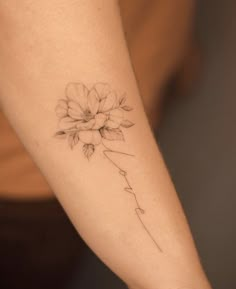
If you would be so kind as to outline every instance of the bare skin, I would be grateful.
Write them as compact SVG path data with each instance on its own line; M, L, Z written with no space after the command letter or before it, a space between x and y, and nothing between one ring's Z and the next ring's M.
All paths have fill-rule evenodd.
M120 0L119 2L124 29L131 58L147 115L152 126L157 127L161 118L162 113L162 102L165 95L165 88L169 80L176 71L181 69L185 74L181 74L180 82L181 89L188 87L186 83L191 77L193 69L190 66L194 60L192 50L192 29L194 18L194 2L184 0L172 1L174 0L165 1L161 0L157 1L149 1L148 3L144 0L129 0L131 1ZM17 150L18 154L13 165L11 157L7 163L6 158L2 165L5 169L1 171L1 177L2 189L0 192L0 196L15 199L24 199L53 198L53 193L51 190L40 176L29 157L25 152L5 118L0 111L0 118L1 128L5 142L0 145L0 152L2 155L9 154L8 144L11 144L12 152ZM21 170L20 165L24 165L24 171L30 172L27 177L21 174L21 179L19 176ZM10 170L15 179L14 183L10 182L7 176ZM185 94L181 91L181 95ZM33 183L35 188L32 188Z
M27 0L17 1L0 1L1 20L0 57L0 100L5 114L28 151L42 172L80 234L96 254L125 282L133 289L162 289L195 288L210 289L209 284L201 266L188 225L176 193L149 126L131 64L122 28L117 1L72 1L58 0L34 2Z
M161 117L160 112L162 108L161 105L164 94L164 90L170 78L184 65L187 58L191 60L194 55L192 46L193 44L193 28L195 12L195 1L183 0L159 0L161 1L151 0L147 6L145 0L134 0L128 1L120 0L121 13L124 23L124 27L127 38L130 54L134 69L136 75L146 111L152 125L156 127ZM137 19L141 18L141 23L137 28ZM139 17L140 9L142 14L143 17Z

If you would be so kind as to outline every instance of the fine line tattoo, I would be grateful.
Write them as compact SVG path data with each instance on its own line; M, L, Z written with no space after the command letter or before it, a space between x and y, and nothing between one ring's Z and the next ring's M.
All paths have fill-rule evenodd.
M130 157L134 157L134 155L119 151L113 150L104 144L104 141L124 141L124 137L122 129L126 129L131 127L135 124L124 117L125 113L129 112L133 109L126 104L126 94L118 96L116 92L110 89L109 84L98 83L90 88L81 83L69 83L65 89L66 97L59 100L55 110L56 114L59 119L59 130L55 133L55 137L62 139L67 139L71 149L80 142L84 156L89 160L95 152L98 145L102 145L104 149L103 152L104 157L114 166L116 167L119 173L123 177L125 184L124 191L132 195L135 203L135 213L140 223L159 251L163 251L147 227L142 219L142 215L146 212L140 205L136 194L129 180L128 172L123 169L112 159L112 155L121 155Z
M146 226L141 217L142 214L145 214L145 210L140 206L137 196L134 190L131 185L129 180L127 171L124 170L113 161L109 155L110 154L119 154L134 157L134 155L131 155L123 152L115 151L109 148L104 145L105 149L103 152L103 153L108 160L115 166L116 166L119 171L120 175L124 178L126 185L124 189L124 191L132 195L134 199L135 203L135 212L142 226L154 243L160 252L162 252L162 250L160 246L154 238Z

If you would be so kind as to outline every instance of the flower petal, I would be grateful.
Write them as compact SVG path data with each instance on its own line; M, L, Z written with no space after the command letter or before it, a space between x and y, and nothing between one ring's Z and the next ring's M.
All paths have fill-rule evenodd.
M106 98L104 98L100 104L99 111L102 112L107 112L117 107L117 97L115 93L114 92L110 92L112 93L108 94Z
M119 127L123 119L123 111L120 109L115 109L111 111L110 111L109 115L108 120L105 125L108 127L115 128Z
M91 144L96 145L100 144L101 140L101 135L99 131L97 130L88 130L84 131L80 131L79 133L79 137L80 141L81 141L86 144Z
M93 127L95 123L95 119L92 119L88 121L78 121L76 125L76 128L79 130L91 130Z
M67 116L67 109L62 108L58 106L56 108L56 113L57 117L61 118Z
M99 113L95 115L95 123L93 127L93 129L99 129L104 126L105 123L107 119L107 116L106 115L102 113Z
M66 90L66 94L69 100L72 100L79 104L82 110L85 111L87 110L88 106L88 94L89 92L86 86L80 83L69 83L67 86Z
M68 112L69 116L75 119L83 119L83 114L84 116L83 110L82 110L80 105L74 101L72 101L72 100L68 102L68 109L69 107Z
M61 99L62 100L59 100L55 110L56 111L56 115L61 118L61 117L65 117L67 114L67 112L68 108L67 103L66 101Z
M105 124L105 127L112 128L118 128L120 125L120 123L112 121L108 119Z
M111 90L110 91L110 86L107 84L102 83L98 83L94 85L94 88L97 92L100 100L105 98L110 92Z
M65 117L61 119L59 123L59 125L60 129L65 130L66 130L70 129L75 128L76 125L78 121L77 121L70 117Z
M58 106L60 106L62 108L67 109L67 101L63 99L60 99L58 102Z
M89 111L93 114L91 115L95 115L97 113L99 106L99 100L97 92L95 89L93 89L89 92L88 97L88 105Z
M102 112L103 110L104 105L106 101L106 98L102 98L104 99L101 99L99 105L98 112Z

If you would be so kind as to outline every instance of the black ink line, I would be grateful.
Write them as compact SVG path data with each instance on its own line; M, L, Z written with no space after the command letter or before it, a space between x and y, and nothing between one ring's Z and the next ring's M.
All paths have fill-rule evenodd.
M140 206L137 196L129 181L128 177L128 173L116 164L108 155L108 153L113 153L130 156L134 157L134 155L133 155L118 151L115 151L109 148L103 143L102 143L105 149L103 152L104 156L119 170L119 174L123 177L125 181L127 186L124 189L124 191L133 195L135 202L137 207L134 209L137 216L144 229L160 252L163 252L162 248L160 246L154 238L144 223L139 213L140 212L141 214L145 214L145 210Z

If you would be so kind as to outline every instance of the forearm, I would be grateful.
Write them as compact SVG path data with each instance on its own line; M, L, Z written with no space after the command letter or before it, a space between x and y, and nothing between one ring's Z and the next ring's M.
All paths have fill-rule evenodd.
M87 243L102 260L129 285L143 289L209 288L203 272L183 213L174 189L148 124L130 62L121 27L118 8L115 1L38 1L34 3L22 0L19 9L16 1L1 1L2 20L0 46L0 76L1 102L5 112L22 141L43 173L81 235ZM95 86L95 95L92 88L97 83L108 83L111 89L116 91L116 99L111 105L111 98L105 95L106 101L101 105L104 93ZM93 93L86 105L92 112L92 117L85 114L81 98L81 88ZM58 111L58 102L61 98L67 114ZM83 109L82 124L77 118L80 109ZM68 122L68 114L75 123L74 129ZM56 132L66 137L61 139L53 137ZM103 122L104 126L96 118L99 113ZM84 128L92 123L94 118L94 127ZM76 138L71 139L71 132L76 133ZM93 136L84 132L93 130ZM112 104L115 112L110 113ZM73 109L79 103L81 108ZM100 99L98 108L96 99ZM128 118L129 122L121 123ZM127 100L123 100L124 92ZM74 144L74 150L69 148Z

